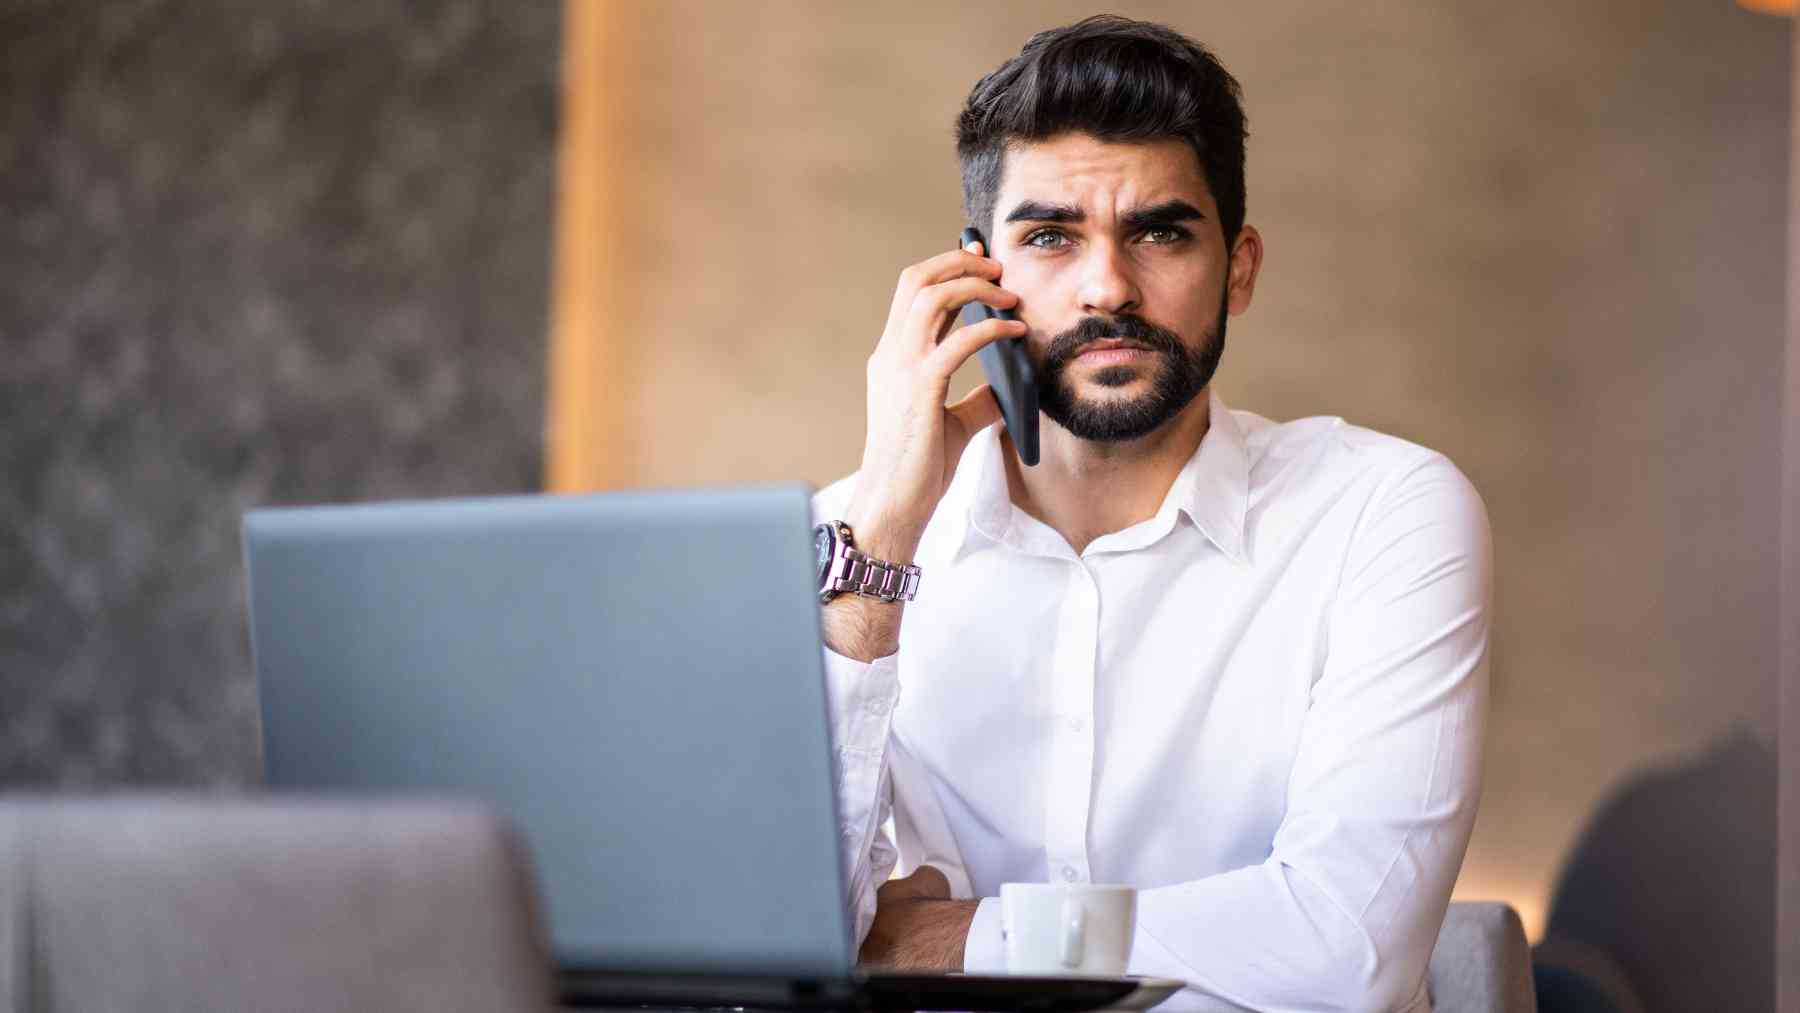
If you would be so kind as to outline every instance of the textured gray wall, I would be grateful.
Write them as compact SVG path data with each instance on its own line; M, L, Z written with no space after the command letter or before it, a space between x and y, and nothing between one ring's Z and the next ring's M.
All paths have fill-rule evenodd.
M1639 772L1704 756L1739 724L1770 716L1776 656L1776 545L1790 21L1747 13L1727 0L1323 3L1301 0L1242 3L1134 0L1107 8L1164 21L1209 43L1243 83L1250 120L1248 214L1269 251L1251 312L1233 321L1219 382L1226 402L1279 418L1332 413L1442 449L1468 472L1489 503L1499 556L1495 683L1486 795L1459 892L1510 899L1537 929L1562 859L1607 791ZM902 266L948 248L961 222L951 120L975 79L1017 51L1030 33L1095 11L1087 0L971 5L946 0L877 7L819 2L618 4L611 33L618 161L610 179L617 216L618 333L628 336L631 470L646 485L799 476L821 483L855 468L863 441L864 368Z
M259 744L244 623L237 523L251 505L535 489L541 468L545 303L554 160L560 8L552 3L151 0L68 2L0 2L0 495L0 785L231 784L255 777Z

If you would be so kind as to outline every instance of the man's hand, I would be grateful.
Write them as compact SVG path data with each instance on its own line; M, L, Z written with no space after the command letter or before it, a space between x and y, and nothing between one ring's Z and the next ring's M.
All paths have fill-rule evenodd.
M1018 306L1018 296L995 285L1001 274L1000 262L973 252L976 244L907 267L900 277L883 335L868 362L867 438L858 479L845 516L859 551L895 563L909 563L972 435L1000 418L999 407L985 384L952 406L945 403L951 377L978 349L998 339L1024 337L1026 324L993 318L951 331L961 307L976 300L1004 310ZM835 652L867 662L897 650L900 606L855 595L840 595L824 609L825 641Z
M888 881L877 890L877 913L859 956L862 963L909 971L961 971L966 938L979 901L951 901L949 884L941 872L928 864L902 879Z

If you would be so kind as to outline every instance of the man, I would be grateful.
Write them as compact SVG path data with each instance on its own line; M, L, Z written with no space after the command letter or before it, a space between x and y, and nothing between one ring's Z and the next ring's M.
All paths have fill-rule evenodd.
M1281 424L1225 407L1211 389L1229 317L1250 307L1264 241L1244 220L1244 121L1237 83L1204 48L1161 26L1102 16L1040 35L975 87L957 125L967 213L992 245L937 255L902 271L883 335L868 363L868 437L859 473L820 492L815 508L868 557L921 570L913 602L840 592L823 607L844 823L863 959L906 968L1001 970L998 887L1004 881L1126 882L1141 889L1130 972L1190 981L1168 1008L1429 1010L1423 976L1475 816L1486 701L1491 549L1481 499L1449 460L1429 450L1325 417ZM1022 466L986 387L946 407L950 375L983 344L1023 337L1042 386L1041 463ZM958 308L972 300L1015 311L1019 319L956 327Z

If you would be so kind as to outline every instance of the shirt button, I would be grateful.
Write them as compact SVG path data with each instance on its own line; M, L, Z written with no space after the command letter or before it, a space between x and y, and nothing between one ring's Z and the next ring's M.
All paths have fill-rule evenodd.
M1070 718L1068 724L1071 731L1078 733L1083 732L1086 727L1086 721L1082 718L1077 717Z
M1062 870L1062 874L1065 881L1074 882L1079 878L1079 873L1073 866L1065 866Z

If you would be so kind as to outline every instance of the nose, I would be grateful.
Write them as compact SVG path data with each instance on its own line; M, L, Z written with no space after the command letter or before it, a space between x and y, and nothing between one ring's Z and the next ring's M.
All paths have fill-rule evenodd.
M1078 293L1082 312L1087 315L1118 315L1137 311L1141 298L1129 260L1115 243L1097 242L1089 246L1083 267L1084 271Z

